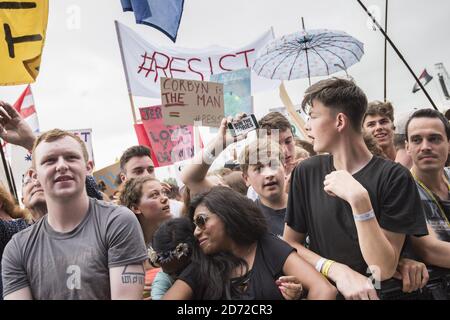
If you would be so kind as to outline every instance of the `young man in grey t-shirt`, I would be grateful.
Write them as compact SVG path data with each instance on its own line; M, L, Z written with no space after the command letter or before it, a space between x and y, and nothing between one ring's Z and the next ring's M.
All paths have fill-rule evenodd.
M33 161L38 179L44 190L48 209L48 214L33 226L15 235L5 248L2 263L2 274L4 285L4 299L141 299L144 285L144 274L143 263L147 256L141 228L134 214L126 208L117 206L88 198L85 187L85 176L92 167L84 143L75 135L58 129L54 129L41 135L36 141L33 148Z

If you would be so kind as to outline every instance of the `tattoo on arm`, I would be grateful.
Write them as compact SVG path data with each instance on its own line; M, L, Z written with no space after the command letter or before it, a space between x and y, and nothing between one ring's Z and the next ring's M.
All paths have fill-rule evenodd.
M123 284L144 284L145 274L144 268L141 264L142 272L139 271L135 272L127 271L128 265L123 268L122 275L121 274Z

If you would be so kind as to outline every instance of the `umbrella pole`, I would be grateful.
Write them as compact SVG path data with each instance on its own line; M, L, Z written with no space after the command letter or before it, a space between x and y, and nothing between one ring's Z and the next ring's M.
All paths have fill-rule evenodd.
M439 111L434 102L425 89L423 85L418 78L395 45L391 40L383 29L372 15L367 9L361 1L362 0L357 0L357 1L366 12L376 25L397 54L402 61L410 72L416 81L416 82L422 90L428 99L432 106L436 111Z
M309 82L309 86L311 86L310 72L308 56L308 50L309 49L305 48L305 52L307 64L308 78ZM304 18L302 17L301 16L302 24L303 31L305 31L305 29Z
M384 102L386 102L387 98L387 40L385 37L384 56ZM388 0L385 0L385 31L387 35L388 21Z
M311 86L310 71L308 57L308 53L306 48L305 51L307 61L308 77L309 82L309 86Z

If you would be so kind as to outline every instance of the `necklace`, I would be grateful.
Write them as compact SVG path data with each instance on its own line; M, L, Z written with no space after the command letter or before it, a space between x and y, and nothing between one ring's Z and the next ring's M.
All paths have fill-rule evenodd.
M423 182L419 180L413 171L414 170L410 170L411 173L413 177L425 191L436 205L438 207L442 217L444 218L448 226L450 227L450 225L449 221L446 216L444 210L441 205L432 192ZM448 179L444 179L445 182L447 186L449 193L450 191L450 184L448 183ZM445 171L444 174L445 178L447 178L445 174Z

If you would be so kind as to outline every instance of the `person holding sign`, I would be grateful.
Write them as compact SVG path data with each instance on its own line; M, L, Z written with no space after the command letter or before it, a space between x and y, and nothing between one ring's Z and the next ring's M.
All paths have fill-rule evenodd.
M221 185L225 185L224 181L215 177L207 176L210 167L214 161L225 148L236 141L244 139L245 136L240 135L233 137L228 129L228 123L235 122L245 117L245 114L238 114L235 118L231 117L225 118L222 119L217 135L212 140L203 150L195 155L190 164L183 168L181 175L182 182L189 188L191 198L197 194L210 190L214 186Z

